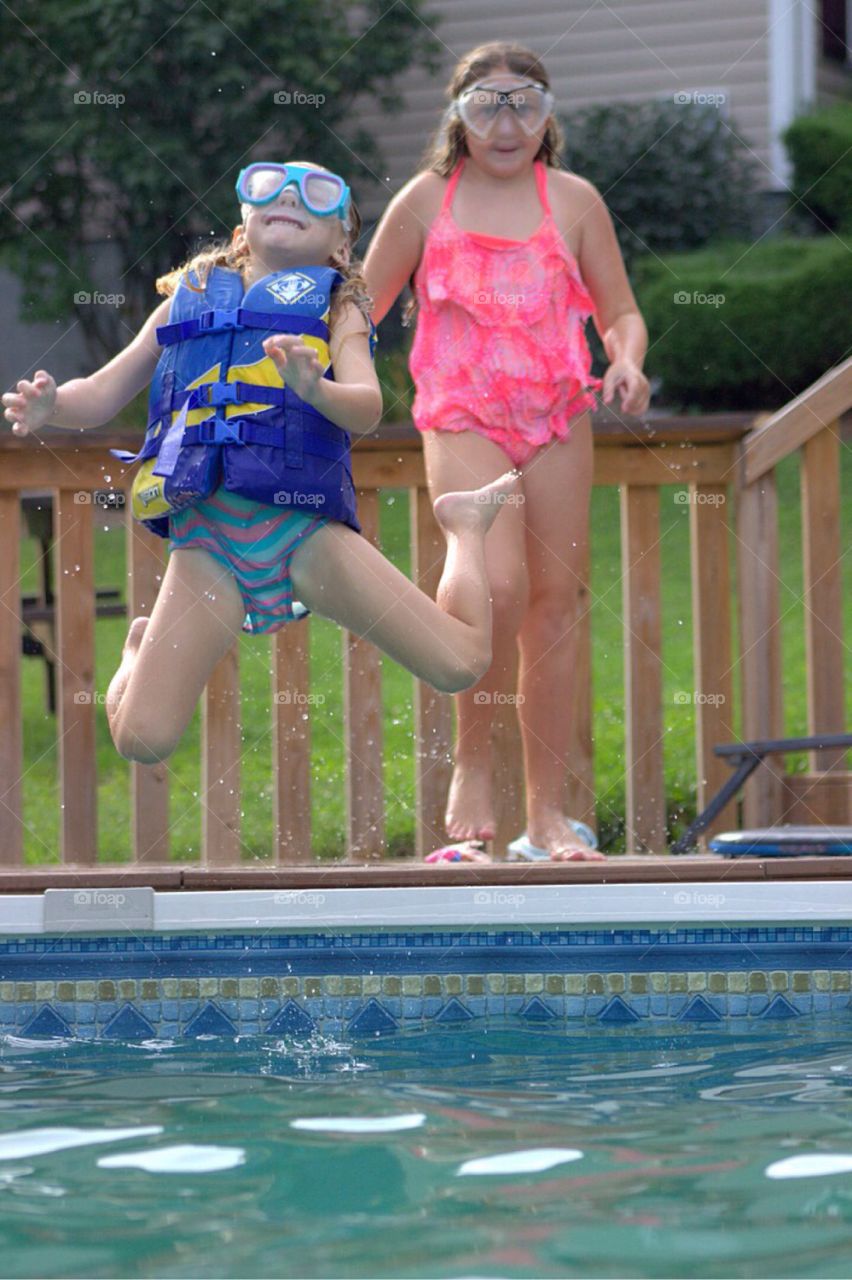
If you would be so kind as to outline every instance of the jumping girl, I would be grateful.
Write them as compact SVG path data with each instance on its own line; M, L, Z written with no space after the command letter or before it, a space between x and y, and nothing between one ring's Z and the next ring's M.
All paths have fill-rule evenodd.
M390 203L373 238L364 266L377 324L410 280L419 317L409 363L416 392L412 417L423 438L428 484L433 501L463 485L480 485L502 474L508 462L522 470L522 491L485 542L494 617L494 662L477 687L456 697L457 740L446 818L448 835L459 842L482 841L494 836L491 741L495 694L506 694L516 644L520 652L518 707L525 761L527 832L520 843L532 858L600 859L564 812L576 650L575 622L587 536L592 467L591 410L597 388L606 404L620 391L622 411L641 415L649 402L649 385L641 370L648 342L606 206L592 183L559 168L561 139L546 71L534 53L519 45L493 42L476 48L459 62L448 85L450 104L424 167ZM584 324L592 313L610 363L602 381L592 377Z
M490 663L491 617L484 548L485 533L519 481L509 473L473 492L447 493L434 506L449 547L436 605L358 534L347 432L367 433L381 416L382 399L372 362L368 296L351 253L361 222L344 179L313 164L251 164L237 181L243 219L230 241L197 256L157 283L166 297L125 350L94 374L59 386L43 369L3 397L6 417L20 435L49 423L78 431L105 423L150 382L150 417L132 494L134 515L172 544L167 570L150 618L134 618L105 703L112 736L120 755L146 764L165 759L176 748L213 669L241 633L269 633L311 610L372 641L417 676L442 691L458 691L482 676Z

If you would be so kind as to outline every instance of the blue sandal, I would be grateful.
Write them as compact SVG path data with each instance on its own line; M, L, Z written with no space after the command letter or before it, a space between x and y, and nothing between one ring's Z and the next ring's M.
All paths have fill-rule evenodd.
M547 850L533 845L529 840L525 831L521 836L509 843L507 861L513 862L520 861L550 861L550 855ZM567 819L569 824L577 836L592 849L597 849L598 843L596 833L586 824L576 819Z

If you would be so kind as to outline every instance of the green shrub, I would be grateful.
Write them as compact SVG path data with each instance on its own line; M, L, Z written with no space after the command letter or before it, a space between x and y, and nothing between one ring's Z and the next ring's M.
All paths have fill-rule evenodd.
M655 100L642 103L619 103L580 109L561 117L566 138L565 159L571 170L595 184L613 215L614 226L629 270L635 258L651 251L657 253L693 249L719 237L745 237L754 233L759 212L754 163L742 142L725 126L716 107Z
M376 371L382 390L384 405L384 418L389 421L410 420L414 389L408 367L408 352L410 345L410 336L406 334L401 345L389 350L379 350L376 354Z
M852 231L852 102L843 102L799 118L792 123L782 136L794 168L792 195L802 202L813 218L814 223L820 230L843 229Z
M845 357L852 342L852 315L847 304L852 291L852 241L832 236L809 238L776 237L756 243L724 242L690 254L670 255L662 261L648 254L636 264L634 283L637 301L649 330L651 347L647 363L648 373L662 378L662 397L667 405L706 411L779 407Z

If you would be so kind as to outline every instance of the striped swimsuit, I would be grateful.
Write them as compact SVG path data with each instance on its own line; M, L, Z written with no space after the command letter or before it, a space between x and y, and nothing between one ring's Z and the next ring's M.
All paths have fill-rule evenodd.
M254 635L272 632L309 612L304 605L294 600L290 571L291 559L300 545L327 521L315 515L316 507L307 504L298 510L274 507L245 498L220 487L208 498L170 516L170 549L200 548L205 550L220 564L234 575L245 605L246 616L241 629Z

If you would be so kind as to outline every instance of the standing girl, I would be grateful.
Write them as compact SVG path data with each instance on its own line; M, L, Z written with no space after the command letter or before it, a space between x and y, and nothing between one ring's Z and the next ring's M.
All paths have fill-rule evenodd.
M59 386L44 370L3 396L6 417L20 435L48 423L80 430L107 422L144 386L151 382L149 425L133 490L134 513L156 533L171 537L171 556L150 618L134 619L105 703L114 744L122 757L148 764L166 758L179 742L211 673L241 632L267 633L312 610L369 639L409 670L442 691L458 691L478 679L490 664L491 616L484 552L485 533L519 481L509 474L473 493L445 494L434 506L450 547L436 605L359 535L350 470L348 431L369 432L381 415L381 395L371 359L368 299L350 252L361 225L344 180L314 164L253 163L237 182L243 220L231 241L208 251L157 283L167 296L126 349L94 375Z
M416 391L412 414L423 440L428 483L432 499L464 485L480 485L502 474L508 462L523 471L522 490L485 543L494 617L494 663L477 687L458 696L455 763L446 812L447 834L460 842L494 837L491 742L495 694L505 695L516 644L520 653L517 703L524 748L528 846L555 859L600 859L564 813L577 637L575 623L586 543L592 474L591 391L599 388L606 404L620 391L622 411L640 415L649 405L649 385L641 370L648 342L606 206L592 183L559 168L560 135L546 71L533 52L517 44L493 43L474 48L456 67L447 91L451 101L424 168L396 196L381 219L364 265L377 324L410 280L419 315L409 363ZM610 363L602 381L592 378L584 325L592 313Z

